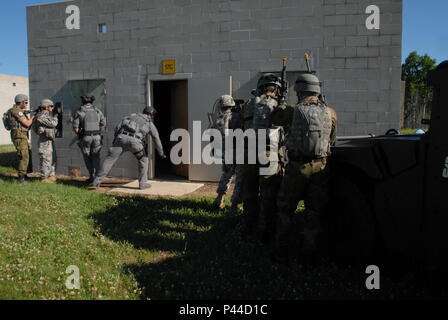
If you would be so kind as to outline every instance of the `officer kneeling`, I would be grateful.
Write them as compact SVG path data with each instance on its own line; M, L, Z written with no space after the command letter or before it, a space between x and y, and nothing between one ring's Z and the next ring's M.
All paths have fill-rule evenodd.
M156 110L152 107L146 107L143 111L143 113L133 114L125 117L115 129L115 139L113 145L109 150L108 155L102 165L99 173L96 177L92 185L95 187L99 187L102 181L108 174L123 152L132 152L139 162L139 185L140 189L145 189L150 187L147 183L147 179L149 160L145 140L148 134L152 136L155 142L157 151L162 159L167 158L164 154L163 148L158 131L152 120Z

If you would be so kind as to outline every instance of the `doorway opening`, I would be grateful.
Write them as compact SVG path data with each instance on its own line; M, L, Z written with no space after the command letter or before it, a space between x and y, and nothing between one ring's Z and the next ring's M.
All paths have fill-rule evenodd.
M171 142L170 137L173 130L178 129L183 129L188 130L188 80L174 80L172 81L152 81L152 88L153 105L158 112L155 118L155 124L158 129L167 159L163 160L156 158L154 171L156 179L170 179L183 180L188 179L189 173L189 166L186 164L174 165L170 162L169 157L172 147L178 142Z

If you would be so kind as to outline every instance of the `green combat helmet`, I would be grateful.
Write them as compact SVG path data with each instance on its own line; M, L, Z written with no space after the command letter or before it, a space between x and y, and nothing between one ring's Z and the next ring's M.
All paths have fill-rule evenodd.
M318 77L310 73L306 73L299 75L295 83L294 91L299 92L311 92L319 94L321 94L321 83L318 78Z
M261 89L267 86L274 86L281 87L281 83L279 77L274 74L270 73L269 73L267 74L266 74L261 77L260 78L257 84L257 88L260 89Z
M40 106L43 107L47 107L54 106L54 102L52 100L48 99L43 99L41 102Z
M18 104L23 103L21 102L27 101L29 100L27 95L23 94L19 94L15 96L15 103Z

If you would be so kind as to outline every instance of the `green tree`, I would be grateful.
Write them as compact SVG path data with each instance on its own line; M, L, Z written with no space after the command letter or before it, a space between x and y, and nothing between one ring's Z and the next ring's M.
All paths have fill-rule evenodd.
M402 80L406 82L404 114L404 127L411 128L416 128L421 126L421 120L430 117L430 105L432 98L432 88L428 85L427 78L428 72L436 68L436 60L427 55L421 56L415 51L410 53L402 67Z

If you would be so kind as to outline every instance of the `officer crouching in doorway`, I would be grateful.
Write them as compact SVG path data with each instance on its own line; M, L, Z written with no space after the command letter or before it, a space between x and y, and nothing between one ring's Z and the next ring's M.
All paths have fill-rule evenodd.
M132 152L139 162L139 188L142 190L151 187L147 184L148 176L148 170L149 162L147 146L145 141L148 135L152 136L155 142L157 152L162 159L166 158L157 128L153 122L153 118L156 112L155 108L151 107L146 107L142 113L136 113L125 117L115 129L115 137L113 145L109 150L108 155L102 165L101 168L92 185L95 187L99 187L114 165L121 155L125 152Z

